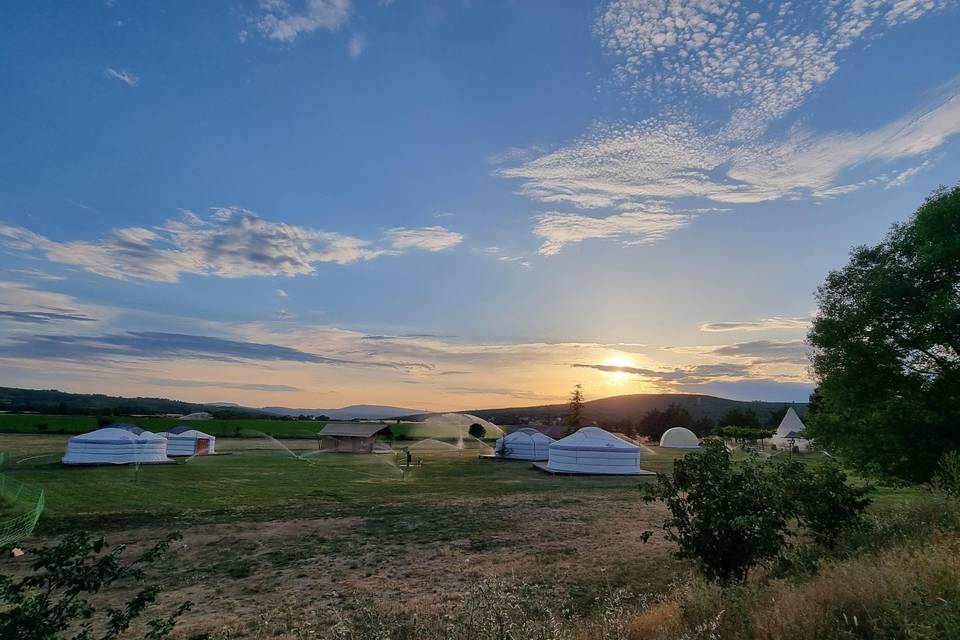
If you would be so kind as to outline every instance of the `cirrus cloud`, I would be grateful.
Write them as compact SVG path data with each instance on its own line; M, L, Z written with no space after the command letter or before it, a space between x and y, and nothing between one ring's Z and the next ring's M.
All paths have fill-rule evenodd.
M463 239L462 234L447 229L441 225L421 228L405 228L401 227L388 230L383 236L393 249L400 250L414 248L434 252L449 249L461 243Z
M726 321L703 323L699 330L706 332L751 331L761 331L785 329L800 329L805 330L809 328L812 322L810 317L795 317L774 316L758 320L744 321Z

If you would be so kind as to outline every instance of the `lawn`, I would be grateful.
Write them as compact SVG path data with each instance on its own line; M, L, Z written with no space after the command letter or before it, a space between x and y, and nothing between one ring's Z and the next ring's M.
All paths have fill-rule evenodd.
M303 460L268 439L217 443L224 455L195 459L179 464L108 467L66 467L58 463L67 439L62 436L0 435L0 450L6 450L9 457L3 473L25 484L45 489L47 506L40 530L57 530L94 521L102 528L137 524L165 526L174 521L185 523L274 518L293 513L297 515L347 516L396 505L439 503L474 497L488 499L519 494L531 496L634 489L640 481L636 478L559 478L531 469L529 463L478 460L479 448L461 452L413 451L424 464L403 475L392 455L318 454L310 439L287 442ZM656 471L668 470L677 452L651 449L643 467Z
M287 420L251 419L215 419L199 421L185 421L175 418L148 416L109 416L112 422L134 424L146 430L157 432L161 432L178 425L186 424L217 437L240 437L260 432L283 438L312 437L323 427L323 422ZM80 434L96 429L98 425L98 416L86 416L24 414L0 414L0 433L57 434Z
M109 416L112 422L134 424L148 431L162 432L178 425L187 425L219 438L254 437L265 434L278 438L314 438L326 422L273 419L214 419L198 421L186 421L176 418L149 416ZM98 428L98 417L79 415L0 414L0 434L81 434ZM416 429L418 425L414 423L388 424L392 433L398 437L405 437L411 429Z
M425 608L441 606L461 592L470 576L488 572L546 581L560 598L580 598L588 607L597 588L613 582L653 591L663 590L685 565L671 558L666 543L641 545L640 534L663 521L662 508L641 502L636 487L648 477L555 477L531 468L530 463L478 459L479 450L429 451L414 449L419 466L402 476L393 455L313 454L301 460L268 439L227 439L217 444L226 454L170 465L107 467L64 467L58 463L68 436L0 434L0 449L9 455L0 473L45 491L47 507L31 545L78 527L105 534L110 541L142 546L174 529L185 534L175 562L165 567L165 581L171 593L206 603L190 620L198 630L272 606L290 597L331 606L350 593L396 602L416 602ZM645 453L643 467L665 472L679 452L650 449ZM300 456L316 452L314 440L283 440ZM597 548L611 550L601 562L593 560Z

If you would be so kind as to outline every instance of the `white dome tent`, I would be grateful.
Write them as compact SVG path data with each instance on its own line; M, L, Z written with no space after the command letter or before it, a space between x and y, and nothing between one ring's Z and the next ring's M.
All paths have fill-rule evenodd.
M548 459L549 447L556 440L532 428L522 428L498 439L495 445L495 455L500 458L533 461L542 461Z
M549 445L548 463L545 468L549 472L560 473L609 475L641 475L640 462L640 447L615 436L602 429L595 427L585 427L570 435Z
M775 445L779 448L789 448L791 443L799 449L803 450L807 448L809 444L808 440L798 436L805 428L805 426L793 407L789 407L771 441Z
M699 441L696 435L690 430L684 427L672 427L663 433L660 440L659 446L663 448L694 449L699 448Z
M84 434L71 437L68 441L66 452L61 461L65 465L145 464L168 463L172 461L167 458L167 440L161 435L146 431L134 425L124 424L115 424Z
M215 437L186 426L177 426L162 434L167 439L167 456L215 455Z

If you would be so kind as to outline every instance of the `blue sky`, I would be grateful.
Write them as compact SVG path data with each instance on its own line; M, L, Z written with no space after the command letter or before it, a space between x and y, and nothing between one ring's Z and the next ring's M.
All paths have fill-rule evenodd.
M939 184L955 184L960 102L957 2L943 0L868 0L862 3L578 2L358 2L335 0L160 4L118 1L97 3L9 2L0 25L0 282L0 384L266 404L334 406L363 401L447 409L557 401L578 381L592 397L647 391L708 392L738 398L802 400L811 388L802 336L816 307L813 292L828 270L842 265L851 246L878 240L891 223L904 219Z

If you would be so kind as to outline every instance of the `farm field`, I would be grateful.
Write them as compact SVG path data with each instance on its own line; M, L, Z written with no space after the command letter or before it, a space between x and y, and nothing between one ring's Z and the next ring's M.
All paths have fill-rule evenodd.
M188 424L217 437L239 437L260 432L276 437L292 438L301 437L311 438L322 428L324 422L313 422L289 420L229 419L215 419L186 422L177 418L146 416L109 416L110 420L117 423L130 423L150 431L161 432L180 424ZM98 416L78 415L0 414L0 433L53 434L80 434L98 428Z
M184 421L178 418L150 416L109 416L112 422L133 424L150 431L161 432L178 425L186 424L219 438L259 437L264 434L280 438L312 438L326 424L321 421L310 421L258 419L214 419L198 421ZM90 415L0 414L0 433L35 434L81 434L98 428L98 417ZM411 423L389 424L393 433L402 438L411 427Z
M687 566L671 558L663 540L640 545L640 532L658 526L664 516L661 506L643 504L636 493L640 478L556 477L531 469L529 463L477 460L478 448L460 452L413 447L415 458L423 462L403 479L392 455L319 454L296 458L317 451L313 440L226 439L216 444L225 454L174 465L70 468L58 464L68 436L2 434L0 448L8 457L2 473L28 485L45 489L47 507L33 542L46 540L81 527L105 535L110 542L140 548L176 529L185 537L163 569L170 601L187 598L204 604L189 614L186 628L201 631L256 618L263 609L278 606L296 594L299 606L328 607L357 596L427 608L443 607L475 577L491 575L526 581L542 580L561 597L589 602L603 585L628 585L635 590L660 591ZM679 452L650 448L642 466L653 471L667 471Z

